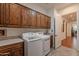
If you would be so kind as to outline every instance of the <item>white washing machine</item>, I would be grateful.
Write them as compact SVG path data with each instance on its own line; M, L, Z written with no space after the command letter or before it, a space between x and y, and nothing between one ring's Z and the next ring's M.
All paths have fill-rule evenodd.
M38 37L36 37L34 33L23 33L24 45L24 55L27 56L42 56L43 54L43 44L42 40Z

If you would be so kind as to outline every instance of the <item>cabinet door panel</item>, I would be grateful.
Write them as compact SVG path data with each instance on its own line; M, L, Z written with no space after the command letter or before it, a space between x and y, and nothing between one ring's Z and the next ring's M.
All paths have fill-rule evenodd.
M44 17L41 13L41 21L40 23L41 25L40 24L41 28L43 28L44 22Z
M48 24L49 21L47 15L45 18L46 22L46 26L44 27L48 28L49 25Z
M10 13L10 4L7 4L6 2L5 7L5 25L6 27L9 23L10 15L9 17Z
M45 28L45 17L42 13L41 16L41 28Z
M28 21L28 26L31 27L31 18L32 20L31 15L31 9L28 9L27 13Z
M47 28L50 28L51 21L50 17L47 17Z
M11 49L12 49L12 55L15 56L23 56L24 55L24 51L23 48L24 50L23 43L17 43L13 45Z
M20 26L21 16L21 10L19 5L15 4L10 4L10 17L8 25L13 26L19 27Z
M25 27L23 26L27 27L28 25L28 21L27 12L27 8L22 7L22 27Z
M31 13L29 8L22 7L21 9L22 13L21 11L22 15L22 21L21 19L22 23L22 27L30 27L31 25Z
M37 28L41 28L41 14L39 13L37 13Z
M4 3L0 3L0 26L4 26L5 14L4 15L5 11L5 4Z
M15 48L17 49L13 50L13 56L23 56L23 49L21 48Z
M19 42L21 43L10 44L10 45L1 46L0 49L0 56L23 56L24 54L24 49L23 51L24 47L23 42Z
M36 15L36 11L31 10L31 12L32 16L31 14L32 19L31 20L31 24L32 28L36 28L36 20L37 22Z
M10 49L6 48L1 50L0 51L0 56L11 56L12 54Z
M48 24L47 26L47 16L44 15L44 28L47 28Z

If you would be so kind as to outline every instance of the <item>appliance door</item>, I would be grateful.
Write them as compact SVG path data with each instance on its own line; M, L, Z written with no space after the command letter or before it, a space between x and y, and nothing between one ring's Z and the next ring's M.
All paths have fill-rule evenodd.
M50 49L50 39L48 38L46 39L44 39L43 44L44 55L47 55L49 53Z
M41 39L33 41L32 41L28 43L28 55L31 56L42 56L43 54L43 44Z

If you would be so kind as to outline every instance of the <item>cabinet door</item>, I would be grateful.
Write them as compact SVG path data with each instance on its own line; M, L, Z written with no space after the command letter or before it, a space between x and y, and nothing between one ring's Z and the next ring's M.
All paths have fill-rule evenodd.
M12 56L23 56L23 49L21 48L18 48L14 49L12 54L14 55Z
M46 23L46 28L50 27L49 26L49 22L48 24L49 21L47 16L45 17Z
M29 25L29 14L28 16L29 9L24 7L21 7L21 8L22 20L21 19L22 23L22 27L28 27Z
M4 15L5 11L5 4L4 3L0 3L0 26L4 26L5 14Z
M31 24L32 28L36 28L36 20L37 22L36 15L36 11L31 10L31 15L32 19L31 20Z
M21 43L18 43L11 45L12 55L15 56L23 56L24 54L24 50L22 49L24 49L23 45L24 47L23 42L19 42Z
M41 15L41 28L46 28L47 26L47 22L46 17L48 17L42 14Z
M37 27L37 28L41 28L41 14L39 13L37 13L37 25L36 23Z
M44 22L44 16L45 15L41 14L41 23L40 21L41 26L40 24L41 28L44 28L45 22L44 24L45 20Z
M31 13L31 9L28 9L27 13L28 21L28 26L31 27L31 18L32 20Z
M9 13L10 13L9 18L7 21L8 22L7 25L9 27L20 27L21 22L20 24L21 18L21 9L19 5L15 4L10 4L9 10L10 8ZM6 12L7 12L7 11L6 10Z
M10 15L9 17L10 13L10 4L9 3L5 3L5 22L4 20L5 26L9 25L9 21Z
M0 50L0 56L12 56L11 50L7 48L8 49L4 49Z
M51 20L50 17L47 17L47 28L50 28L51 24Z
M47 16L44 16L44 28L48 29L47 28L48 24Z
M31 25L31 10L29 8L21 7L22 18L21 22L22 20L22 27L28 27L28 29Z

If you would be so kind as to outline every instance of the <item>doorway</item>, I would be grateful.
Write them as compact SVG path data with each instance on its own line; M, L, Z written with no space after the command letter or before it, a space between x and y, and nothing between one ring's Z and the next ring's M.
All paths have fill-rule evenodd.
M66 22L65 28L66 26L65 30L66 28L65 34L66 32L66 38L62 40L62 45L69 48L75 48L76 46L77 34L77 19L76 12L72 13L69 14L65 15L64 14L64 18Z

